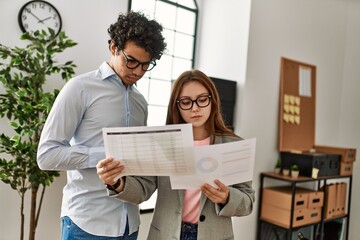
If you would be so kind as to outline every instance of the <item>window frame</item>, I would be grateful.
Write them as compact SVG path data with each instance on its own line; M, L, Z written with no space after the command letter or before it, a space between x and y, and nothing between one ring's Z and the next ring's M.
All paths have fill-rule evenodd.
M164 31L174 31L174 39L177 33L186 35L193 38L192 45L192 49L191 58L186 58L176 55L173 53L167 54L165 50L165 52L161 60L165 61L163 57L170 58L167 62L170 67L169 72L168 71L170 78L166 77L162 78L152 74L151 71L142 77L149 81L147 83L141 82L138 83L138 88L143 94L149 105L149 109L148 126L165 124L165 119L161 122L164 115L166 119L165 107L167 110L168 103L164 101L163 103L161 99L159 104L154 97L159 95L155 93L158 90L152 90L151 88L158 89L154 86L160 86L158 84L165 86L168 85L168 87L164 87L170 90L164 95L166 98L168 93L170 95L172 83L180 73L186 70L190 70L187 68L194 68L195 64L198 24L199 13L198 6L196 0L192 0L193 2L194 8L193 8L177 3L177 1L161 0L142 0L145 1L153 1L155 7L157 2L168 4L175 8L179 8L182 10L190 11L194 16L194 25L193 34L185 33L181 31L177 31L176 26L173 28L168 28L164 27ZM182 67L175 63L176 61L180 61L188 62L188 67L187 67ZM128 12L132 11L133 2L134 0L128 0ZM149 17L154 18L155 12L154 8L149 10L153 15ZM157 67L159 67L159 63L155 68L155 72ZM161 116L157 119L155 116ZM153 115L152 112L158 113ZM143 86L145 90L141 89ZM157 120L161 118L161 121ZM161 23L161 21L160 24L165 25Z

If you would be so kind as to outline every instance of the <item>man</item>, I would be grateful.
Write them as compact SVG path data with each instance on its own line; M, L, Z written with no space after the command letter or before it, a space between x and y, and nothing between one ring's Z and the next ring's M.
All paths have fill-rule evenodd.
M142 78L146 71L150 71L156 64L155 60L161 58L166 46L162 32L162 26L154 20L147 19L142 13L131 12L127 14L120 14L117 21L107 29L110 36L109 45L111 56L109 61L102 64L97 70L80 75L70 80L63 88L57 98L46 121L39 144L37 161L40 168L46 170L67 170L67 183L63 191L63 198L61 211L62 225L62 240L69 239L116 239L120 240L137 238L140 221L138 206L123 202L107 196L106 188L97 175L95 167L98 161L105 158L102 134L102 128L107 127L141 126L146 125L148 112L146 100L134 86L137 81ZM112 186L108 186L110 189L123 182L118 182Z

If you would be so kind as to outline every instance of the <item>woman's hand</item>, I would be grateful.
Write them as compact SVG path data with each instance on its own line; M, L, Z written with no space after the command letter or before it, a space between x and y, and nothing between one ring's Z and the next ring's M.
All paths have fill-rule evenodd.
M97 165L96 164L97 172L97 173L100 179L106 184L110 185L114 185L115 183L114 179L120 175L125 168L126 167L119 162L121 161L114 161L112 157L107 158L99 161Z
M205 184L201 186L201 190L204 195L208 197L211 201L217 204L220 204L225 205L228 201L229 194L229 190L227 186L225 186L222 182L217 179L213 181L218 187L216 188L206 183Z

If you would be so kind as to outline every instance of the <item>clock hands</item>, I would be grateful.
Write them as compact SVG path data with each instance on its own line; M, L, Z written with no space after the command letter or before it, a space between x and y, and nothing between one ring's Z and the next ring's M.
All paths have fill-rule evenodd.
M30 14L35 17L38 21L38 23L43 23L45 25L44 21L49 20L47 19L51 19L51 16L41 20L42 19L39 19L36 15L31 12L33 11L29 11Z
M52 16L48 17L42 20L39 20L39 24L41 22L42 23L47 20L51 18L51 17Z
M29 13L33 16L40 22L42 21L36 16L36 15L32 13L33 12L29 10Z

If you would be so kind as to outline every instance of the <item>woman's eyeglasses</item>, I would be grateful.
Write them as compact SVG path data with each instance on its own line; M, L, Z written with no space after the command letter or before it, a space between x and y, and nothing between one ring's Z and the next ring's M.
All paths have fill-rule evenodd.
M180 99L176 101L179 107L183 110L188 110L192 108L194 103L200 108L204 108L208 106L210 103L210 101L211 95L202 95L197 98L198 99L192 100L192 99L187 97L183 98Z

